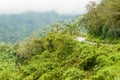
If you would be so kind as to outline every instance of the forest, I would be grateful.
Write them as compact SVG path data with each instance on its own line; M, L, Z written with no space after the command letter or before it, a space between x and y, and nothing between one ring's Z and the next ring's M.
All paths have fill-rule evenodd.
M5 42L0 44L0 80L120 80L120 4L120 0L103 0L98 4L92 1L86 6L87 11L85 14L78 16L73 19L71 16L71 22L69 17L62 20L68 20L67 22L65 21L59 21L49 25L49 27L43 27L45 28L35 30L29 34L28 38L25 39L19 42L13 43L7 43ZM79 37L86 38L85 40L80 42L77 38ZM35 24L38 25L37 21Z
M73 17L69 15L61 15L55 12L56 11L53 11L49 12L28 12L20 14L12 14L6 15L8 14L0 15L0 40L1 44L3 42L10 43L8 42L13 43L19 42L30 36L34 30L44 28L51 24L56 22L58 21L67 20Z

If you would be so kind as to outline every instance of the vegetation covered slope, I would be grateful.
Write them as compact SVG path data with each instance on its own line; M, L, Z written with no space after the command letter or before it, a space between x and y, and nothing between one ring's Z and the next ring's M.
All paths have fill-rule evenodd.
M55 12L49 12L41 13L37 12L39 13L35 12L28 12L26 13L18 14L4 15L0 15L0 42L10 42L14 43L18 41L22 40L27 37L30 36L31 32L35 30L35 29L42 28L51 23L54 23L58 21L67 20L71 18L73 16L61 15L60 15Z
M55 26L51 31L42 37L33 37L23 41L23 42L15 44L16 45L6 44L1 44L0 49L0 64L1 62L0 69L0 80L120 80L120 43L114 44L100 44L102 43L91 44L84 42L80 42L76 40L75 36L79 36L78 24L80 23L77 23L73 24L67 24L66 27L62 28L62 29L56 25ZM93 33L89 32L92 30L84 27L87 31L91 35L97 36L93 29ZM119 35L118 37L112 34L111 35L115 36L111 38L115 38L119 41ZM98 27L97 25L93 27L99 31ZM88 26L88 25L87 21L86 23L88 27L90 27L90 25ZM84 21L84 16L81 21ZM105 36L102 34L98 35L101 36ZM92 24L91 20L90 19L90 23L91 25ZM83 22L82 26L86 24ZM105 0L108 1L108 2L113 0ZM92 21L96 21L96 19Z
M120 69L120 44L116 44L112 45L108 44L109 45L91 44L85 43L83 42L81 43L75 40L70 36L66 34L59 34L55 32L51 32L53 33L50 33L46 36L42 38L36 38L30 39L19 44L20 45L15 45L14 47L10 47L6 46L7 47L1 47L0 56L1 54L1 62L5 62L1 64L0 75L0 79L3 80L51 80L119 80L120 78L120 73L119 75Z
M93 37L99 37L101 39L109 39L107 38L111 39L111 41L114 39L120 39L120 0L101 0L103 1L99 4L98 5L94 2L92 2L85 7L87 7L87 11L88 11L83 17L81 20L81 25L85 27L89 35L89 37L95 38Z

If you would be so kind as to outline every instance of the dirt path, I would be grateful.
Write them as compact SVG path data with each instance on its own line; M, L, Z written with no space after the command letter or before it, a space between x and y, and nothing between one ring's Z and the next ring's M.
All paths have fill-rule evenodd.
M98 44L95 42L87 41L85 37L77 37L77 40L80 42L84 42L90 44ZM114 44L109 44L101 43L98 45L107 45L112 46Z
M85 42L89 44L96 44L98 43L88 41L87 42L85 37L77 37L77 40L80 42Z

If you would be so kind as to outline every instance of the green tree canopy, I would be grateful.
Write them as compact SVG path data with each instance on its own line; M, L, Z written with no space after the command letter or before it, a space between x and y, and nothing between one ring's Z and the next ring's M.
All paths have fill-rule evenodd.
M84 25L85 29L87 30L90 35L97 36L103 38L103 39L108 37L113 38L120 38L120 1L118 0L104 0L99 4L98 5L94 2L91 2L86 6L87 10L87 12L83 17L81 20L81 24Z

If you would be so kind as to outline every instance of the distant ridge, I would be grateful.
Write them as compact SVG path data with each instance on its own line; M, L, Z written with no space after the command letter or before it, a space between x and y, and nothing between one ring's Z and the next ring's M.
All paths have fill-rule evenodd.
M67 20L73 17L74 16L68 15L61 15L53 11L51 12L29 12L18 14L10 14L8 15L4 14L0 15L0 42L7 42L14 43L23 39L26 37L28 37L34 29L38 28L42 28L51 23L54 23L58 21Z

